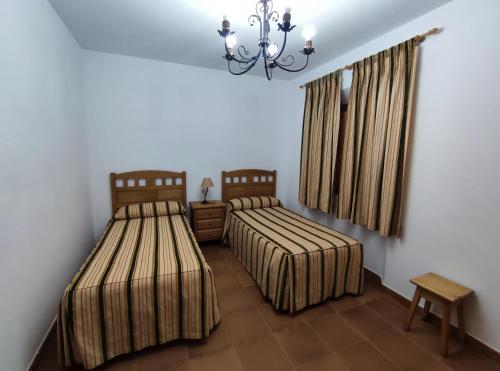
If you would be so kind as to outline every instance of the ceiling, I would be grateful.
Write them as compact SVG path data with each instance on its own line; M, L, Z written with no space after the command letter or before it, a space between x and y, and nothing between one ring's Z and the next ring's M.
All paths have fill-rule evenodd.
M82 48L92 50L126 55L222 70L226 69L227 62L221 57L224 53L222 40L216 31L220 26L223 15L227 15L236 34L239 45L244 44L252 54L257 49L258 27L250 27L247 21L249 15L254 13L256 0L48 0L72 33ZM303 48L302 28L306 25L315 25L316 35L313 40L316 51L313 55L308 69L318 66L392 29L440 6L449 0L274 0L274 8L281 14L286 6L292 6L292 24L297 24L297 28L288 35L287 50L296 55L297 64L305 57L297 52ZM272 23L271 39L280 44L284 34ZM292 79L298 75L280 71L274 76L283 79ZM253 70L254 74L263 75L262 65L258 63Z

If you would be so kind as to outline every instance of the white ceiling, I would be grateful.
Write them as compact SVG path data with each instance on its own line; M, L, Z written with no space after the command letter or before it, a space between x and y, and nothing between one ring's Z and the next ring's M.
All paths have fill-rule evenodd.
M251 53L257 50L258 26L250 27L247 21L249 15L254 13L256 0L48 0L68 27L81 46L86 49L224 70L227 63L221 58L224 53L222 40L216 31L220 26L222 15L226 14L231 22L231 28L236 31L238 44L245 44ZM297 28L288 35L287 50L296 55L297 64L302 61L303 56L297 52L303 48L302 28L310 23L316 27L316 35L313 41L316 51L313 55L308 69L322 64L364 43L451 0L274 0L274 7L281 14L286 6L292 6L292 24L297 24ZM284 35L272 24L271 38L280 44ZM285 79L295 78L298 74L280 73L274 77ZM254 74L263 75L262 65L258 63L253 70Z

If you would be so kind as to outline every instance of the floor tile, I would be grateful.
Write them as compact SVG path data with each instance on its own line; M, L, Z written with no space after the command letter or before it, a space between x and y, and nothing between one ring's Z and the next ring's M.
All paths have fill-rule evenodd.
M238 344L244 341L250 340L256 337L260 337L266 335L269 331L267 326L263 319L254 306L240 311L231 313L225 316L225 320L230 333L233 344Z
M218 245L220 246L219 250L224 257L224 258L228 259L229 258L236 258L235 254L233 252L229 246L225 245Z
M247 342L242 343L236 346L237 352L246 371L289 371L292 367L290 362L279 345L271 334L269 334L263 337L255 338Z
M247 272L245 268L242 263L238 260L236 256L232 259L226 259L227 262L230 268L233 273L240 272Z
M231 347L218 352L212 353L191 359L190 361L191 371L243 371L243 368L235 349L232 345Z
M324 316L333 312L332 308L329 306L327 302L323 302L313 306L307 307L298 312L297 315L302 321L307 322L318 318Z
M247 294L255 305L257 306L264 303L271 305L270 301L265 298L261 292L259 287L255 286L249 286L251 287L246 287L245 290Z
M253 306L252 302L246 291L242 288L237 288L229 289L221 292L218 296L220 306L221 306L224 314L226 314L239 310Z
M332 308L333 311L337 312L342 311L358 306L362 305L361 301L358 298L358 297L346 295L336 299L331 299L328 301L328 305Z
M389 330L391 327L388 323L383 320L369 309L365 305L355 307L339 313L345 319L355 328L367 337L371 337L382 332Z
M325 356L321 357L298 368L297 371L347 371L348 369L338 355L334 354L328 354Z
M266 322L273 331L285 328L292 328L298 326L304 322L296 315L284 312L276 311L270 302L265 302L257 307Z
M251 276L247 271L238 271L233 273L240 286L243 287L255 286L255 282Z
M105 363L99 367L99 371L139 371L139 358L135 355L129 354L125 354L117 357ZM140 352L141 355L144 352Z
M166 370L161 370L164 371L192 371L191 365L190 362L187 362L182 364Z
M183 341L182 343L176 343L168 344L150 349L141 353L139 360L139 371L161 371L179 366L188 361L188 345Z
M388 297L381 298L368 302L366 305L375 312L387 321L398 328L402 328L408 314L408 309Z
M416 370L417 371L451 371L453 370L444 363L445 362L439 361L435 361L431 363L431 364L423 366L423 367Z
M209 265L214 261L224 259L226 255L223 252L223 248L222 248L217 245L202 245L201 248L202 253Z
M371 345L367 342L363 342L337 352L338 354L347 366L350 371L386 371L399 370L392 363Z
M357 298L363 303L367 303L373 300L385 297L386 295L381 292L374 284L369 283L365 283L364 288L363 294Z
M334 351L353 345L362 341L363 339L360 334L356 331L343 319L338 314L332 313L311 322L309 324L330 348Z
M500 370L499 366L495 364L488 358L486 356L469 349L463 349L453 354L446 358L443 358L443 362L447 365L453 370L458 371L478 370L485 371L496 371Z
M212 261L208 263L212 270L214 274L214 275L218 275L227 273L231 273L231 271L228 263L223 259L219 260Z
M232 340L225 319L223 318L216 328L212 330L209 337L205 339L199 340L192 340L188 342L188 348L189 358L193 358L202 355L215 352L220 351L231 346L232 344Z
M283 348L296 367L316 359L327 354L328 350L309 325L304 324L292 329L284 329L274 333L274 336Z
M423 350L405 337L399 332L395 330L392 330L373 337L371 341L383 354L399 367L404 370L416 370L432 363L436 359L427 352Z
M402 331L403 335L408 337L412 341L424 348L435 356L440 358L440 352L441 348L440 341L440 329L436 326L423 321L419 318L415 317L412 323L410 330L407 332ZM449 343L449 354L451 355L461 349L462 346L454 337L450 336Z
M241 287L236 280L232 273L223 273L225 274L216 275L215 278L215 282L217 294L221 294L223 291L232 289L239 288Z

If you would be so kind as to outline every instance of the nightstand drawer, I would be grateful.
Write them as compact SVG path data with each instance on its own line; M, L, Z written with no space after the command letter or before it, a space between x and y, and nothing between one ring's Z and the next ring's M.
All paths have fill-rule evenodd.
M215 208L213 209L201 209L196 211L198 220L199 219L210 219L221 218L223 217L225 213L225 209L219 208Z
M224 229L220 228L218 229L214 229L199 231L195 234L197 234L197 238L199 241L208 240L212 240L221 239L222 237L223 230Z
M210 229L223 228L223 219L221 218L217 218L215 219L201 219L197 221L197 224L196 229L199 230L205 230Z

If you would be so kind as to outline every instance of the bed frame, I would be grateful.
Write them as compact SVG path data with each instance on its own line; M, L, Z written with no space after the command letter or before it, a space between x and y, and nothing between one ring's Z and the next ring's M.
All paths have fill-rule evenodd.
M276 197L276 188L277 174L276 170L271 171L258 169L239 169L241 170L226 171L222 171L221 185L222 185L222 201L228 201L234 198L258 196L269 196Z
M144 170L140 171L135 171L120 173L111 173L110 176L112 204L112 212L115 213L120 207L134 203L160 201L180 201L186 206L186 171L179 172L156 170Z

